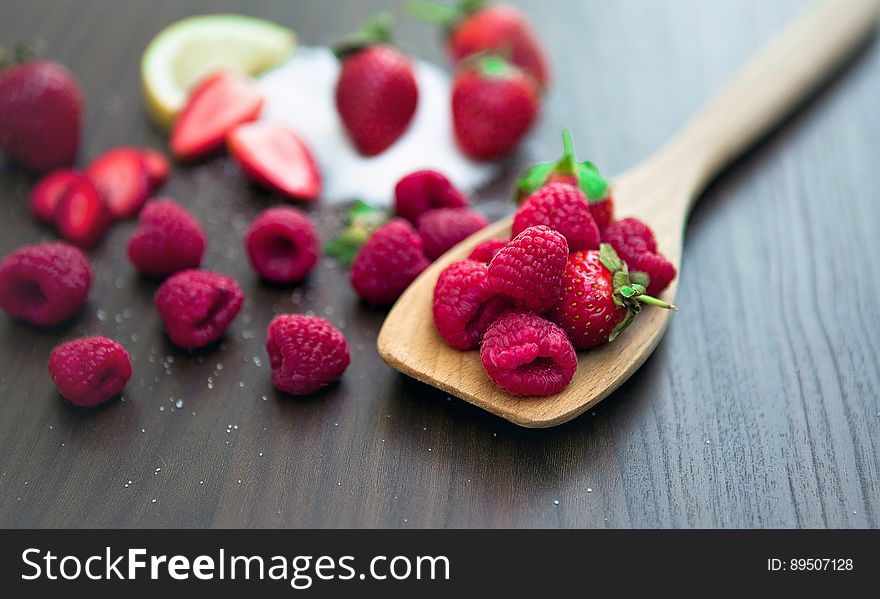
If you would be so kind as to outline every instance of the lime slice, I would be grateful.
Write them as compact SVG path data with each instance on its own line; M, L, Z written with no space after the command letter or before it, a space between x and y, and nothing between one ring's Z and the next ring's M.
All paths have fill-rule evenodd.
M190 17L176 22L162 30L150 43L142 56L141 71L143 89L147 110L153 120L162 127L169 127L186 100L188 92L201 78L221 68L235 68L256 76L289 58L296 46L296 36L292 30L267 20L236 14L214 14Z

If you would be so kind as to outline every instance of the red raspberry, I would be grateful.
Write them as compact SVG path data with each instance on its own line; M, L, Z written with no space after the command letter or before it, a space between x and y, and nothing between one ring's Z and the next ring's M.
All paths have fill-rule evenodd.
M649 283L646 289L646 294L655 296L660 294L671 282L676 277L677 273L675 266L659 253L647 252L632 257L626 261L628 266L632 272L640 271L648 275L649 279Z
M507 244L507 241L499 239L488 239L478 244L467 258L471 260L476 260L488 264L497 253L501 249Z
M443 174L432 170L420 170L405 176L398 182L395 188L395 211L396 215L406 219L416 225L420 216L429 211L441 208L465 208L469 206L469 200Z
M544 225L539 225L524 230L498 252L489 265L488 285L490 290L507 295L513 298L516 305L538 312L544 312L550 309L557 301L568 254L568 246L564 236Z
M82 407L95 407L118 395L128 382L132 374L132 367L129 355L123 346L112 340L104 337L91 337L71 341L58 346L52 351L48 366L50 374L61 394L72 404Z
M273 320L267 330L267 349L272 370L273 383L280 391L294 395L305 395L315 392L340 378L350 363L349 347L344 336L325 319L313 316L291 315L280 315Z
M503 315L490 326L484 337L480 352L482 363L492 381L502 389L514 395L529 396L544 396L557 393L566 388L572 379L577 368L577 356L571 343L563 330L535 313L513 310Z
M648 252L656 252L656 242L652 230L643 222L635 218L626 218L611 223L602 233L602 241L611 244L615 249L620 257L627 261L627 256Z
M159 287L155 300L157 309L169 338L174 344L187 349L198 349L216 341L220 338L241 309L244 299L243 293L239 285L234 279L214 272L197 270L186 270L173 275Z
M489 224L488 220L481 215L467 209L438 209L426 213L419 219L418 230L424 243L425 253L429 259L434 260L438 258L455 245Z
M614 203L613 198L610 194L600 201L594 201L590 203L590 211L600 231L604 231L612 222L614 217Z
M202 261L207 244L204 230L198 221L184 208L170 199L159 199L150 202L142 211L139 218L139 227L130 239L128 247L128 256L133 265L144 275L154 277L163 277L182 270L198 268Z
M627 264L630 271L638 271L643 272L649 276L650 281L646 291L647 295L657 295L664 290L675 277L677 273L675 266L664 257L658 253L654 234L646 224L636 218L627 218L612 223L603 233L603 241L612 245L619 255Z
M490 291L487 285L488 267L485 263L472 260L466 260L451 264L440 275L434 289L433 302L433 317L436 328L449 345L456 349L464 351L477 348L482 337L489 325L505 310L509 307L509 300Z
M280 207L266 210L256 217L246 233L245 244L250 263L259 276L271 282L283 284L294 284L302 282L314 268L320 256L321 252L318 235L314 226L307 216L298 209L290 207Z
M371 236L359 251L352 266L350 276L351 284L358 295L369 304L381 306L393 303L422 271L430 264L424 254L422 240L407 221L397 218L384 225Z
M574 186L562 183L551 183L541 188L527 198L515 215L512 227L512 235L515 236L527 228L536 225L545 225L565 235L570 251L598 248L600 241L600 232L591 214L588 200L581 190Z
M0 306L13 317L40 326L50 326L58 324L74 316L86 302L93 277L92 268L86 255L79 249L62 242L49 242L23 247L6 256L0 264Z

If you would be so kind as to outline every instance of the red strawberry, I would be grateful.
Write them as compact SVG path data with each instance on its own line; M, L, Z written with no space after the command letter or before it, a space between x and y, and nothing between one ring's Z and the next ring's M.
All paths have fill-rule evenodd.
M144 165L150 182L151 192L164 185L167 180L169 174L170 168L167 160L162 152L147 148L141 149Z
M546 316L565 330L576 349L588 349L612 341L630 325L644 303L672 310L678 310L673 306L645 294L644 280L635 273L629 274L626 266L609 244L602 244L599 250L579 251L570 254L565 271L559 301Z
M83 117L82 96L76 79L63 65L48 61L30 61L0 71L0 152L29 170L43 172L60 167L68 166L74 162L79 147Z
M447 34L447 49L453 60L457 63L473 55L481 53L494 53L507 57L514 64L527 71L544 87L548 85L550 77L547 59L534 31L525 15L517 7L504 3L487 4L487 0L460 0L453 6L429 2L416 3L412 8L417 17L445 26Z
M614 206L610 183L601 174L596 166L590 162L578 162L576 158L570 132L567 128L562 134L564 151L563 156L557 161L536 164L527 169L516 184L516 198L519 202L547 184L560 182L578 186L589 201L591 214L600 230L604 230L613 220Z
M534 80L518 68L496 56L482 56L462 65L454 80L452 94L452 112L455 136L459 147L464 154L475 160L486 161L500 158L512 152L532 126L538 114L540 106L540 95Z
M54 218L56 227L63 238L76 245L87 248L94 246L104 235L111 221L111 216L94 184L88 178L84 177L69 186L60 199L55 209Z
M96 186L113 219L118 220L131 218L137 215L152 192L151 179L145 163L144 153L140 148L120 147L104 153L95 158L87 168L85 174Z
M374 156L384 151L400 138L408 128L415 114L418 101L418 89L412 65L409 59L391 45L390 23L380 15L367 23L361 31L337 47L336 52L342 64L335 92L336 106L345 129L359 152L366 156Z
M237 126L229 135L227 141L230 153L249 176L256 181L290 197L302 200L315 200L321 193L321 178L313 156L301 138L289 126L262 122Z
M256 85L244 74L230 70L223 70L208 76L195 87L174 124L171 136L171 150L173 155L180 160L191 160L203 157L222 148L228 133L237 125L256 120L262 111L264 99Z
M42 178L33 188L30 198L30 205L33 213L40 220L47 223L53 223L55 209L59 201L70 185L85 177L72 169L59 169L52 172Z

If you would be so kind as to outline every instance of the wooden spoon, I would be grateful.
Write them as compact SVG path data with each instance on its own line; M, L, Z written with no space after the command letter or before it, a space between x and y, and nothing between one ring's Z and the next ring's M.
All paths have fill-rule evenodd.
M615 178L614 195L618 216L637 216L654 228L660 251L679 268L684 228L691 207L709 181L795 107L874 30L880 11L880 0L825 0L806 12L757 55L732 80L687 126L650 158ZM535 428L555 426L578 416L614 391L644 363L661 339L671 316L669 311L645 306L633 325L614 342L594 350L579 353L579 365L573 381L564 391L550 397L515 397L499 389L486 375L477 351L460 352L448 347L434 328L431 309L433 289L440 272L449 264L466 258L476 243L488 238L509 237L512 218L505 218L467 239L442 256L411 285L388 314L378 338L378 353L393 368L522 426ZM677 279L660 297L671 304L676 294Z

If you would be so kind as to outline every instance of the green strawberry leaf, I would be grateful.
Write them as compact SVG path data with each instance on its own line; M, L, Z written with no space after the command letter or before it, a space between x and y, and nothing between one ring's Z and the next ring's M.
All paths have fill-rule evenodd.
M638 284L646 288L650 285L650 277L647 273L639 271L631 271L629 274L631 283Z
M536 164L526 170L516 184L516 195L518 202L531 195L541 187L547 180L555 167L555 163L551 162Z
M590 203L596 203L605 199L608 196L609 182L591 162L582 162L577 165L576 170L580 189L587 197Z
M607 243L602 243L599 248L600 254L600 262L613 274L623 270L627 267L625 264L611 245Z
M347 216L345 229L325 246L325 254L336 259L345 266L351 265L360 249L373 233L389 220L388 212L376 208L358 199L350 209Z

